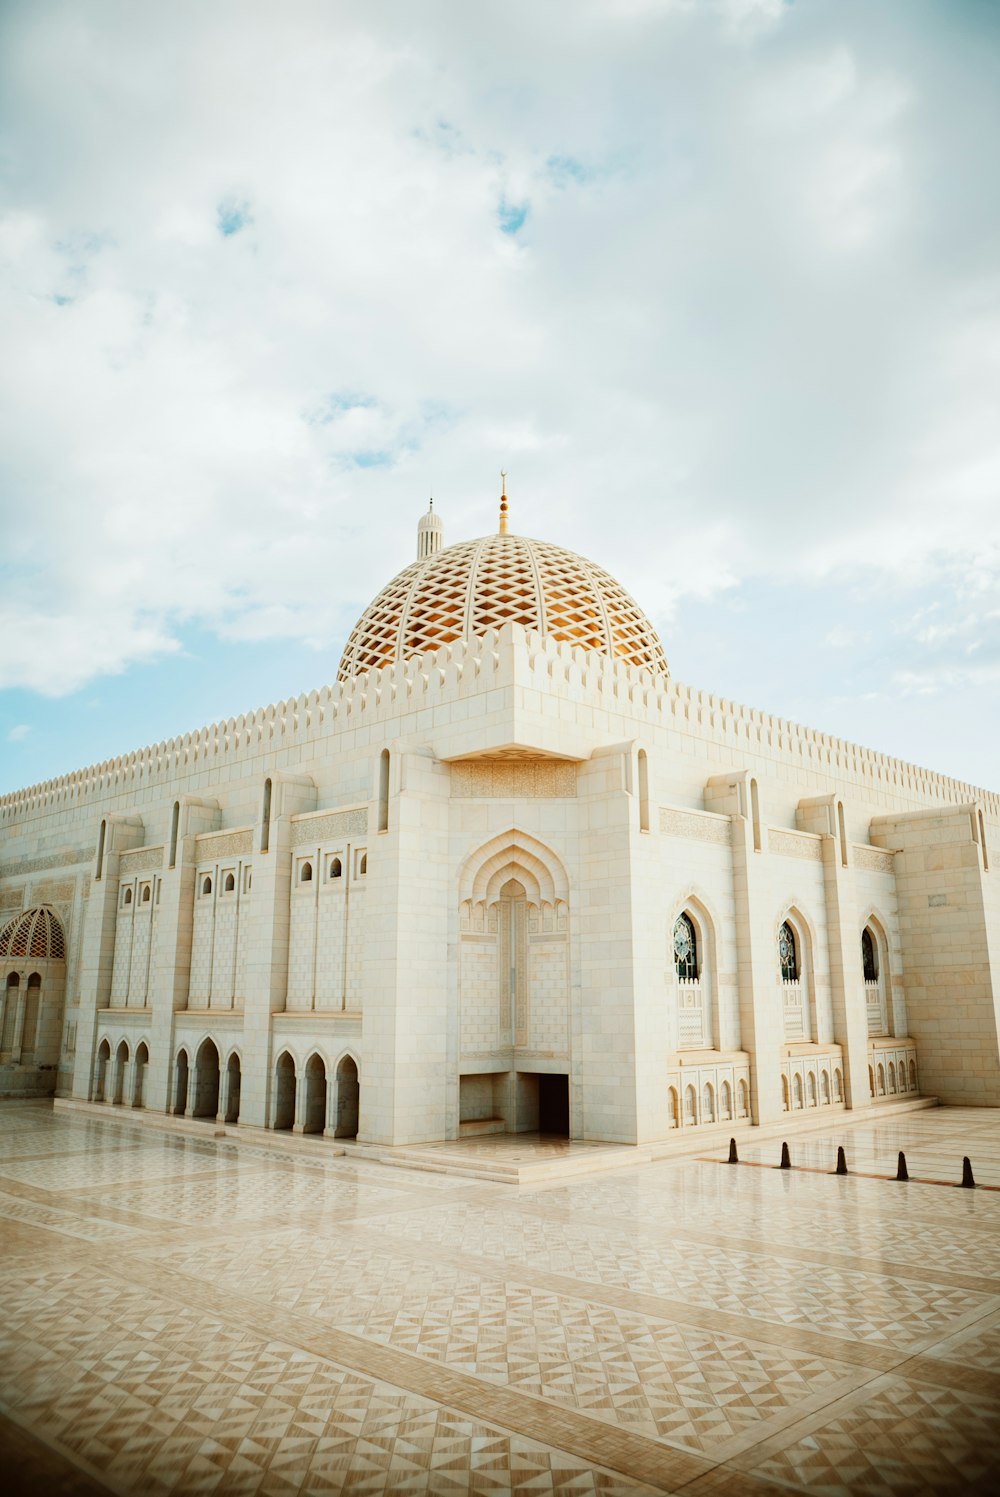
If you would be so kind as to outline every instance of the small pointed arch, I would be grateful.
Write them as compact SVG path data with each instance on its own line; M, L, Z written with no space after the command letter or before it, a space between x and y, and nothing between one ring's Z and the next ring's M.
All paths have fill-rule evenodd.
M696 928L689 914L684 910L675 920L673 928L673 950L675 969L678 978L682 981L695 981L699 975L699 958L700 954Z
M917 1091L917 1074L916 1063L914 1059L910 1059L908 1064L909 1084L910 1090Z
M678 977L701 977L707 963L714 967L718 926L718 920L702 889L689 888L683 899L675 903L671 912L671 922L669 927L675 970ZM678 924L682 920L687 922L694 936L694 970L682 974L680 958L684 953L678 950L676 939ZM689 960L685 965L692 966ZM682 930L682 936L688 932Z
M828 1069L822 1069L820 1079L820 1095L821 1105L827 1105L831 1102L830 1079Z
M202 881L201 890L203 896L211 895L213 886L212 878L211 875L205 875Z
M235 892L235 877L234 873L230 871L225 875L224 884L224 892L228 893Z
M343 866L341 858L335 855L330 859L328 867L328 878L332 880L343 878Z
M806 1099L808 1107L815 1107L818 1103L816 1077L814 1072L810 1070L806 1076Z
M356 1138L359 1130L360 1108L360 1068L356 1057L350 1051L346 1051L337 1058L334 1074L335 1088L334 1107L334 1133L336 1138Z
M685 1088L684 1097L684 1126L691 1126L697 1124L697 1098L694 1084L690 1084Z
M123 897L123 904L127 906L131 905L133 901L133 891L131 887L126 887Z
M803 981L811 965L812 952L816 949L816 934L812 923L804 913L800 904L794 901L787 901L775 926L775 939L776 957L783 981ZM789 951L787 938L791 935L791 953ZM782 935L786 937L784 953L782 947ZM791 964L785 959L791 954L793 958Z
M109 1040L105 1037L101 1042L98 1048L98 1058L106 1061L111 1059L111 1046Z
M737 1086L737 1118L742 1119L749 1117L749 1094L747 1084L744 1079L740 1079Z
M788 1076L782 1075L781 1079L782 1101L783 1111L790 1111L790 1098Z
M273 1129L280 1131L290 1131L293 1127L295 1119L297 1080L295 1061L290 1051L286 1049L277 1058L274 1069L274 1098Z
M803 1108L803 1092L802 1077L797 1071L793 1077L793 1090L794 1110L800 1110Z
M224 1074L225 1093L224 1122L228 1125L235 1125L239 1123L242 1074L241 1054L238 1048L233 1048L227 1056Z
M672 1086L668 1086L668 1125L670 1129L678 1129L680 1125L679 1096L676 1087Z
M495 903L499 896L499 890L513 877L524 886L530 903L568 904L569 881L561 860L550 847L512 826L474 851L467 859L459 878L460 899L474 902Z
M300 883L307 883L312 881L313 877L313 869L311 861L307 859L300 864L299 877Z
M715 1096L714 1089L711 1083L706 1080L702 1089L702 1121L710 1123L715 1121Z
M325 1131L327 1119L327 1066L325 1058L319 1051L314 1050L307 1056L303 1070L304 1083L306 1090L303 1132L310 1134L321 1134Z
M141 904L149 904L151 900L151 885L147 884L143 884L141 892Z
M732 1119L732 1089L728 1080L723 1080L720 1089L720 1095L719 1110L720 1120L727 1121Z

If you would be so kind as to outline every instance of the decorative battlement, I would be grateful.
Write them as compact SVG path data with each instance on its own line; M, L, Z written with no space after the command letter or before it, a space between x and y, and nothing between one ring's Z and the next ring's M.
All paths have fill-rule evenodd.
M26 814L63 809L113 792L140 788L271 751L307 745L338 731L394 718L438 704L517 685L548 692L554 688L586 698L588 705L680 729L691 736L730 748L733 753L769 757L851 779L874 790L952 804L977 801L993 819L1000 821L1000 796L789 721L674 682L647 669L507 623L501 630L453 643L401 662L363 672L349 679L0 797L0 824L10 824Z

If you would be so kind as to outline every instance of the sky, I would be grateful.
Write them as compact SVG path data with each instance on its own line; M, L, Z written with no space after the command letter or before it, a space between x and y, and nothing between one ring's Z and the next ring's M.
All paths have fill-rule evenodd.
M981 0L388 0L372 3L0 1L0 793L332 682L347 633L372 596L415 555L416 522L433 494L448 544L495 529L500 468L507 469L513 529L584 553L617 575L658 626L673 678L996 790L1000 778L1000 3Z

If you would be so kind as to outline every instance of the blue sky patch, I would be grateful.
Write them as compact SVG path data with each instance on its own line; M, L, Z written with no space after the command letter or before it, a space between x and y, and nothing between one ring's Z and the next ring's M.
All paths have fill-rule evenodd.
M499 227L504 234L511 236L516 235L523 226L528 215L530 205L527 201L519 203L511 203L505 198L501 198L497 212Z
M217 206L217 222L220 233L225 237L230 237L236 234L248 224L253 221L249 203L245 200L239 200L231 197L222 200Z

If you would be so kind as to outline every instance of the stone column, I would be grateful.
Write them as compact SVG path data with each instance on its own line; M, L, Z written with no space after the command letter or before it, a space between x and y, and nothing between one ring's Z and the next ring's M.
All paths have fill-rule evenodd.
M823 863L831 999L835 1040L842 1048L844 1067L844 1092L846 1105L854 1110L871 1105L867 1074L868 1054L867 1018L860 939L856 916L856 900L850 868L844 865L837 836L823 835L821 844Z
M100 822L95 830L95 870L90 897L87 903L81 954L80 1002L73 1086L73 1097L87 1101L91 1095L95 1065L99 1011L108 1007L110 998L119 888L119 865L122 852L142 844L145 829L141 817L110 814L103 819L103 837Z
M295 776L274 772L271 777L270 815L266 851L262 846L261 827L256 828L252 891L240 918L246 920L243 1076L241 1094L241 1122L258 1127L273 1126L271 1016L285 1008L287 994L292 862L292 816L315 809L316 791L312 780L305 776Z

